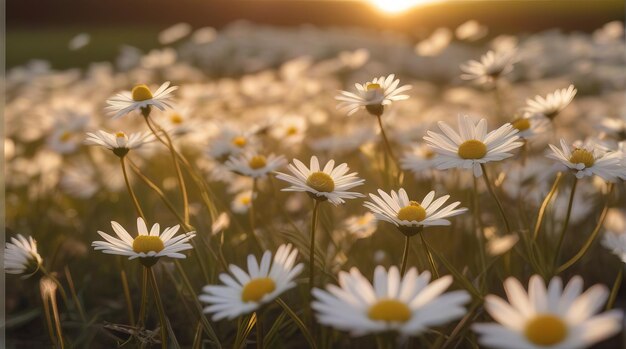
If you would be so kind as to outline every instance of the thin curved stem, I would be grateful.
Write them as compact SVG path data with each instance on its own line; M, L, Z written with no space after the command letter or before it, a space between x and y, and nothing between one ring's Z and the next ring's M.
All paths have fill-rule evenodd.
M253 178L253 184L251 194L251 198L249 212L249 222L252 236L261 251L265 249L264 248L259 238L256 234L256 220L255 213L254 198L257 191L257 178Z
M570 259L562 265L557 269L557 274L567 269L573 265L581 259L587 252L595 240L600 231L605 219L609 209L609 197L611 193L613 188L613 184L609 184L608 192L606 201L600 216L597 223L592 232L581 249Z
M607 311L611 309L615 303L619 289L620 289L623 279L624 266L620 263L620 268L613 285L611 291L610 295L605 308Z
M156 305L159 316L161 331L161 345L163 349L167 349L168 345L167 332L167 323L164 308L158 287L157 281L153 271L151 267L146 267L152 287Z
M425 249L426 254L433 274L437 279L439 278L439 274L428 244L426 242L423 232L419 233L422 243Z
M502 219L503 220L506 227L507 232L511 234L512 230L510 224L507 218L502 205L491 185L491 183L486 170L486 166L483 164L479 165L481 166L483 174L483 178L487 188L490 194L493 198L497 205L500 214Z
M126 168L125 157L126 156L121 156L120 159L120 163L123 173L123 174L127 189L131 197L136 210L139 216L145 221L146 221L145 215L144 214L140 206L139 202L133 189L130 183Z
M406 235L405 238L405 242L402 259L400 273L402 277L405 274L408 260L408 256L410 243L410 236Z
M547 195L544 199L540 208L532 237L533 241L537 240L542 222L545 216L545 212L549 203L556 192L557 189L562 177L562 172L558 172L554 182L551 189Z
M395 166L399 171L399 163L397 158L396 158L387 136L385 130L383 126L382 119L380 115L379 116L378 114L377 119L385 147L386 150L389 156L393 161Z
M560 254L560 252L564 239L569 223L575 195L576 190L578 181L575 176L570 195L566 213L565 219L560 233L558 242L554 252L553 266L557 265Z
M181 191L183 202L183 215L185 224L188 225L189 223L189 203L188 196L185 183L180 166L178 160L178 156L171 139L168 133L155 123L151 120L149 116L146 116L145 119L148 126L156 138L163 142L161 138L158 133L160 130L166 140L166 145L170 151L171 156L174 164L178 182Z
M312 214L311 226L310 241L309 270L309 290L313 289L314 283L315 257L315 235L319 206L319 201L314 199L314 206Z

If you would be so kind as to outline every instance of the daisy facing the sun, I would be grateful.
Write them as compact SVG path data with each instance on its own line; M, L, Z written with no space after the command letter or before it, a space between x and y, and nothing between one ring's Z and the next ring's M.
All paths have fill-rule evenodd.
M365 109L370 114L377 118L381 134L387 154L394 162L399 172L400 166L398 160L395 156L383 126L382 117L385 108L394 102L408 99L409 95L401 94L411 89L412 85L405 85L398 87L400 83L400 79L395 79L395 75L392 74L386 77L382 76L364 84L355 83L357 92L340 91L340 94L334 98L340 102L336 108L346 111L349 116L360 110Z
M308 168L298 159L293 159L293 164L289 164L288 168L293 175L281 173L277 173L276 178L290 183L290 187L281 190L285 191L306 192L314 201L311 224L309 260L309 287L312 288L314 281L314 267L315 235L319 203L327 200L336 206L345 202L344 199L351 199L365 196L357 192L350 192L349 190L355 187L363 184L365 180L358 178L356 172L347 174L350 170L345 162L335 167L335 160L329 160L322 169L316 156L312 156L310 160L310 165Z
M172 108L171 101L171 93L177 89L177 86L170 86L170 81L164 83L153 93L147 85L141 84L134 86L131 91L123 91L107 101L108 105L106 109L114 114L113 119L118 118L139 109L145 117L149 113L152 106L162 111L168 108Z
M451 225L447 218L462 214L468 210L465 208L457 208L460 203L458 201L441 208L450 196L446 195L435 200L435 191L429 192L424 199L420 202L410 200L405 190L401 187L398 192L393 191L389 194L379 189L378 193L380 197L374 194L368 194L373 202L365 202L363 205L372 211L377 219L394 224L398 230L405 235L405 244L400 271L403 276L407 265L410 237L419 234L421 238L433 272L437 276L437 271L434 261L425 241L423 234L423 228L430 226L440 226Z

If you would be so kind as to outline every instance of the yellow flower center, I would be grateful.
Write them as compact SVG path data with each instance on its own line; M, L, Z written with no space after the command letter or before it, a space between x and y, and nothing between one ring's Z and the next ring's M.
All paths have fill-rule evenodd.
M387 299L380 300L368 309L368 317L373 320L383 321L390 322L398 322L403 323L407 321L411 318L411 312L406 304L396 300Z
M126 137L126 134L124 132L118 131L120 132L116 132L116 134L115 134L117 138L122 138Z
M424 208L420 204L415 201L410 201L409 205L400 209L397 215L398 219L406 221L416 221L420 222L426 218L426 212Z
M265 167L267 163L265 156L261 155L255 155L257 156L253 156L249 161L249 164L250 168L255 169L259 169Z
M298 132L298 128L292 126L288 128L287 127L286 133L288 136L292 136L297 134Z
M592 153L584 149L582 149L578 148L573 151L571 156L569 160L570 160L570 162L575 164L582 163L588 168L589 167L593 166L595 162L595 159Z
M132 99L135 101L142 101L147 100L153 98L153 96L150 90L147 85L143 84L139 84L141 85L136 85L132 90Z
M164 249L164 244L162 240L157 236L139 235L134 239L133 244L133 251L137 253L142 253L140 252L147 253L153 251L157 253Z
M525 118L518 118L512 122L512 126L521 132L529 129L531 125L529 119Z
M313 172L308 178L306 184L310 187L314 189L319 192L332 192L335 187L334 181L331 176L323 172Z
M487 153L487 149L486 145L482 142L477 140L467 140L459 146L458 153L459 156L464 159L480 159L484 157Z
M257 302L261 300L265 295L274 291L276 286L274 280L270 278L266 277L264 278L258 278L250 280L243 288L241 297L243 302Z
M530 320L526 325L524 333L528 340L533 343L540 346L549 346L557 344L563 341L567 334L567 328L564 322L559 318L553 315L547 314L538 315Z
M237 136L232 139L232 144L240 148L244 147L247 143L247 141L245 137L241 136Z
M249 205L251 202L251 197L245 196L240 199L240 203L244 205Z
M68 131L65 131L60 135L59 140L62 142L66 142L70 141L72 137L72 133Z
M170 122L177 125L182 124L184 120L182 116L181 115L177 113L174 113L170 115Z
M381 89L381 85L377 83L369 83L368 85L367 83L366 89L369 91L380 89Z
M435 157L436 153L429 149L427 149L424 153L424 158L427 159L431 159Z
M365 225L365 224L369 223L370 220L369 219L367 216L362 216L357 219L357 224L361 225Z

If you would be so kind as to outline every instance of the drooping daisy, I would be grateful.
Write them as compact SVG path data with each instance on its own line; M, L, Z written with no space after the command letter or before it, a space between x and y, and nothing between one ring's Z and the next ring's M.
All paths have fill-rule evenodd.
M311 196L317 200L329 200L333 205L338 205L345 202L344 199L351 199L365 196L357 192L349 192L347 190L363 184L365 180L358 178L356 172L345 175L349 170L348 164L343 163L336 167L334 160L328 161L322 170L316 156L312 156L310 160L310 165L308 169L302 162L297 159L293 159L293 164L289 164L288 168L294 176L282 173L278 173L276 177L293 185L281 190L286 191L306 192Z
M278 156L271 154L267 156L256 153L249 152L237 157L231 156L225 164L227 168L228 168L232 171L242 175L254 178L261 178L281 167L286 163L284 156L280 155Z
M405 85L398 87L400 80L395 78L394 73L386 77L382 76L364 84L355 83L357 92L340 91L340 95L336 95L335 99L341 101L338 106L338 109L344 110L349 116L361 109L365 109L371 114L377 116L382 115L385 106L391 105L393 102L408 99L408 95L400 94L411 89L411 85Z
M226 273L220 273L219 278L225 285L208 285L203 288L203 294L199 295L199 300L210 305L204 308L204 313L213 313L213 320L217 321L225 318L233 319L241 315L253 312L263 305L272 301L287 290L296 286L295 278L300 274L303 268L303 264L295 264L298 253L297 249L292 248L291 244L286 244L279 246L272 262L272 252L265 251L259 264L253 254L249 255L247 260L248 268L247 272L234 265L230 265L229 269L233 276Z
M242 214L247 212L250 208L252 204L252 200L257 196L253 194L252 190L246 190L236 195L231 204L231 210L236 213Z
M154 140L154 136L150 133L141 132L139 133L132 133L128 135L120 130L114 134L109 133L105 131L99 130L94 133L87 133L87 138L85 141L86 144L103 146L107 149L112 150L115 155L122 157L126 155L131 149L135 149L141 147L141 146Z
M37 250L37 243L31 236L27 238L19 234L15 237L11 237L11 242L7 242L4 251L4 264L5 272L11 274L24 274L24 277L29 277L39 270L43 261Z
M464 74L460 77L465 80L473 80L479 84L491 84L503 75L510 73L513 69L513 65L516 61L516 49L512 49L508 50L489 51L483 55L481 57L480 61L471 60L464 64L460 67Z
M130 91L123 91L107 101L107 110L114 114L113 119L118 118L131 112L137 110L148 110L153 106L163 111L167 108L172 108L171 101L171 93L177 89L177 86L171 86L169 81L162 84L153 94L148 86L144 84L137 85Z
M406 235L413 235L419 232L421 227L432 226L450 225L450 223L446 218L452 217L467 212L466 208L455 209L461 204L458 201L441 208L450 196L446 195L434 200L435 196L435 191L430 191L421 202L414 201L410 200L405 190L401 187L398 192L393 191L389 194L380 189L378 191L380 197L374 194L368 194L374 202L365 202L364 206L371 210L377 219L389 222L393 224Z
M621 169L620 164L620 154L617 152L606 152L595 145L593 141L581 142L576 142L572 149L566 144L565 140L561 139L561 149L551 144L549 145L552 152L547 155L550 158L557 160L575 173L576 178L580 179L587 176L596 175L608 181L612 181L619 177Z
M508 123L493 131L487 133L487 119L482 119L476 124L467 116L458 116L459 134L443 121L437 123L443 134L428 131L424 139L428 144L439 156L435 158L437 169L461 168L468 169L472 168L474 174L477 178L482 175L481 164L493 161L499 161L512 156L511 151L524 145L519 141L518 130Z
M111 222L112 227L118 238L109 235L101 231L97 231L99 235L107 241L95 241L91 243L95 250L100 250L104 253L128 256L130 260L138 258L146 266L151 266L155 264L160 257L180 258L178 259L187 258L181 252L192 248L188 241L195 236L195 232L191 232L179 235L174 238L180 227L179 225L167 228L160 232L160 225L156 222L149 231L143 219L140 216L137 220L137 229L138 235L134 238L118 223L114 221Z
M538 95L533 99L527 99L527 106L524 110L532 115L540 115L552 120L566 107L570 104L577 92L574 85L569 85L569 87L565 89L561 89L547 95L545 98Z
M471 299L466 291L443 292L453 283L453 278L448 275L429 283L431 276L428 271L418 274L417 269L412 268L402 277L396 267L391 267L388 272L383 266L376 266L372 284L354 267L348 272L339 272L339 286L329 284L326 291L316 288L312 292L315 299L312 304L319 322L337 329L348 331L355 336L392 331L397 332L404 336L416 336L432 327L444 324L461 317L467 312L463 305Z
M472 329L480 335L479 341L484 347L508 349L571 349L586 348L619 332L623 315L620 310L611 310L598 315L593 315L600 311L608 296L608 289L603 285L595 285L583 293L583 279L578 276L572 278L564 289L560 277L553 277L547 288L541 276L535 275L530 278L528 294L517 279L510 277L504 283L509 303L494 295L488 295L485 299L485 309L497 323L487 323L475 324Z

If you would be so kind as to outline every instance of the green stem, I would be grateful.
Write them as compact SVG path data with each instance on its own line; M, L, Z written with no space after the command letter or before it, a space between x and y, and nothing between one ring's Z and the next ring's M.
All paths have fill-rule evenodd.
M148 271L149 268L143 268L142 279L142 283L141 298L139 314L137 327L142 327L145 323L145 319L147 299L147 295Z
M620 262L620 268L613 285L605 310L610 310L614 306L617 295L622 283L623 277L624 266Z
M262 313L259 309L256 313L257 320L256 323L256 331L257 345L257 349L262 349L264 348L263 337L263 332L262 317Z
M159 316L161 332L161 345L163 349L167 349L168 345L167 332L167 323L164 308L160 294L156 278L153 271L151 267L146 267L152 287L156 305Z
M261 251L264 251L264 248L259 238L256 234L256 221L255 216L254 197L257 190L257 180L258 179L254 178L251 193L251 198L249 212L249 222L250 226L251 234L256 243Z
M473 177L474 191L473 200L474 210L474 217L476 228L477 240L479 251L479 257L482 271L481 276L481 290L486 284L487 273L486 272L487 267L486 260L486 256L484 244L484 230L481 218L481 214L479 202L478 182L475 176L471 176Z
M144 214L141 208L138 200L129 180L126 168L125 160L125 156L121 156L120 158L120 162L123 173L123 174L127 189L131 197L136 210L139 216L146 222L146 219Z
M419 233L422 242L425 249L426 254L431 268L434 275L437 279L439 278L439 274L435 263L433 257L431 253L428 245L426 242L423 231Z
M134 309L131 296L130 295L130 291L127 276L125 271L123 262L122 257L118 257L118 261L120 269L120 276L123 288L123 291L128 311L129 323L132 325L136 325L134 313Z
M290 307L280 298L276 298L276 302L280 305L296 324L300 330L303 334L309 345L313 349L317 349L314 339L310 332L304 323Z
M560 233L558 242L554 252L553 266L557 265L560 254L560 252L569 223L575 195L577 185L578 181L575 176L570 195L566 213L565 219Z
M402 277L405 274L407 265L409 249L410 245L410 236L406 234L405 238L405 242L402 259L400 273Z
M73 281L69 267L66 265L64 269L66 278L70 289L70 292L76 307L78 311L82 321L85 323L87 322L85 313L81 303L78 298Z
M314 285L315 256L315 233L316 229L318 212L319 204L319 200L314 200L314 205L311 222L310 244L309 267L309 294L312 289Z
M154 135L160 142L165 144L170 151L171 156L174 164L178 182L181 191L183 202L183 215L185 224L188 225L189 223L189 203L188 196L185 183L179 163L177 153L173 146L172 141L168 133L155 123L151 120L149 116L146 116L145 119L148 126ZM159 136L158 131L161 131L166 140L166 142Z
M600 231L605 219L609 209L610 197L613 188L613 184L611 183L608 188L607 198L604 205L603 209L594 229L585 243L577 253L572 258L562 265L557 269L557 274L567 269L573 265L585 255L595 240Z
M502 219L504 222L506 227L507 233L511 233L512 231L511 227L505 213L502 205L491 185L486 169L486 166L483 164L479 165L481 166L483 174L483 178L487 188L491 196L492 196L496 203L500 214Z
M537 240L542 222L544 218L547 207L555 193L562 177L562 172L558 172L554 182L551 189L547 195L544 199L538 213L537 221L534 229L533 236L533 241Z

